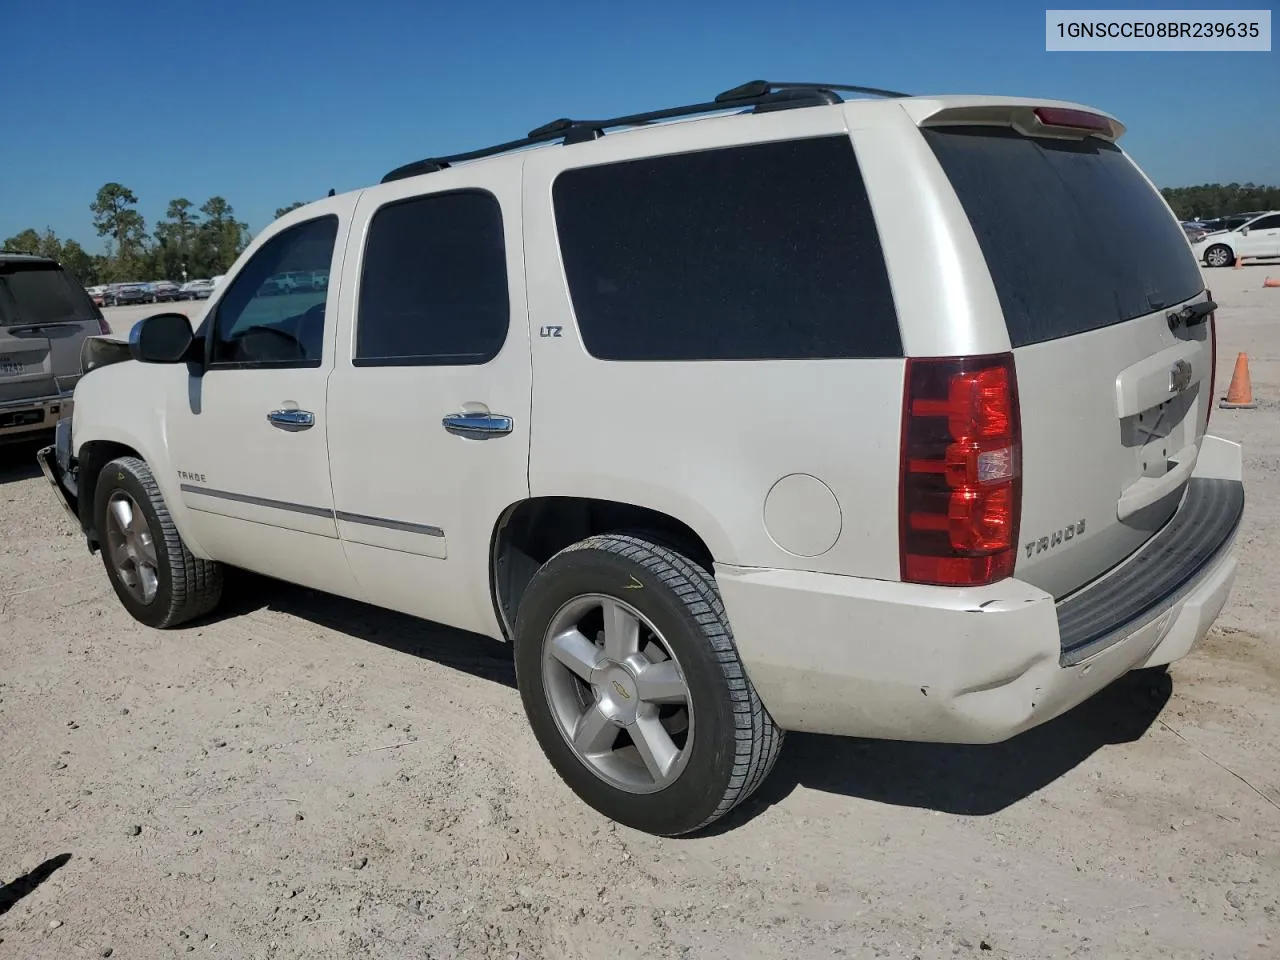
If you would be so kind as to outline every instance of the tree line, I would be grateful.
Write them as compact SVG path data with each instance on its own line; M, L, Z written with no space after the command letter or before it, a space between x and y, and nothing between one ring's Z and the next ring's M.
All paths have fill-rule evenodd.
M252 239L246 224L236 219L232 205L219 195L210 198L198 207L186 198L171 199L165 215L149 231L144 218L136 209L137 198L132 190L118 182L104 183L89 206L97 234L106 240L106 253L90 254L74 239L60 240L50 227L41 232L30 227L3 241L2 250L43 255L57 260L85 286L118 282L207 278L225 273ZM304 204L300 201L276 210L276 218Z
M186 198L171 199L165 214L150 231L136 207L138 199L132 190L118 182L103 184L90 206L96 233L107 241L105 254L89 254L74 239L60 240L49 227L42 232L29 228L5 240L0 249L44 255L56 259L86 286L134 280L173 279L209 277L225 273L251 240L247 224L236 219L231 204L219 196L211 197L198 207ZM1163 188L1161 192L1179 219L1211 218L1249 211L1280 209L1280 187L1233 183ZM276 218L303 205L300 200L275 211Z
M1198 218L1211 219L1236 213L1280 209L1280 187L1232 183L1228 184L1207 184L1163 189L1162 194L1177 216L1183 220Z

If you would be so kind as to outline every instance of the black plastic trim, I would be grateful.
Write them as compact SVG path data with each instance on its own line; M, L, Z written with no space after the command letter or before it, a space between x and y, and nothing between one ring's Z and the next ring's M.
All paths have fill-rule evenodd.
M1241 481L1195 477L1188 482L1185 500L1171 521L1133 557L1107 576L1056 604L1062 653L1060 663L1065 667L1074 665L1104 650L1172 607L1193 588L1200 575L1219 558L1238 528L1246 499Z

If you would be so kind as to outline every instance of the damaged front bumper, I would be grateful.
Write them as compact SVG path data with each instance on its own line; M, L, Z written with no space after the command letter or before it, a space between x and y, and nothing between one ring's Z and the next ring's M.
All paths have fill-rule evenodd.
M56 424L54 444L40 449L36 456L43 474L56 491L56 496L79 532L83 529L79 514L78 481L78 471L71 447L71 418L63 418Z

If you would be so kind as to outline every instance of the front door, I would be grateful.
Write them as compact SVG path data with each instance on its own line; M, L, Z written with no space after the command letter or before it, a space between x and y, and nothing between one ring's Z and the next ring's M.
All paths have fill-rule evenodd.
M192 536L214 559L322 590L354 596L354 584L338 538L328 471L325 413L326 382L333 367L336 295L353 198L323 200L309 219L284 228L259 243L219 295L206 316L206 367L177 379L167 402L167 437L182 499L188 508ZM329 270L333 281L304 290L284 290L277 281L281 274L298 270Z
M496 170L446 170L380 190L376 204L366 195L356 213L348 272L353 281L343 283L339 357L329 385L328 427L335 508L339 532L364 597L375 604L493 636L499 630L489 591L489 553L495 522L508 505L527 498L531 375L520 224L520 180L501 164Z

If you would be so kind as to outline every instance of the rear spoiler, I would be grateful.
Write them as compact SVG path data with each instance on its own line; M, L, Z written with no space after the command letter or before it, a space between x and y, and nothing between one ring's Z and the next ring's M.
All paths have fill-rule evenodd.
M1060 101L972 96L960 97L915 98L897 102L918 126L1001 126L1010 127L1027 136L1067 139L1082 139L1091 135L1110 142L1116 142L1128 129L1117 118L1097 109L1073 103Z

